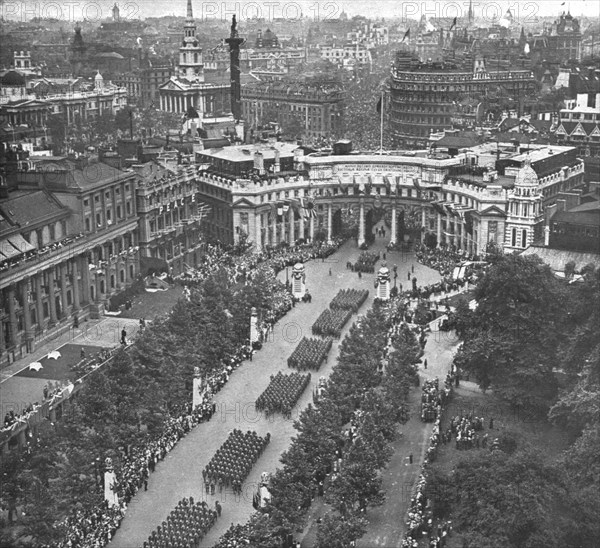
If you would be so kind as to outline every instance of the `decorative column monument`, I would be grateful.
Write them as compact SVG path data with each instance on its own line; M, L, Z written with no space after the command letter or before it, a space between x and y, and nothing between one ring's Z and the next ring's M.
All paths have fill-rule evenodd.
M359 226L358 243L358 247L365 243L365 216L364 203L364 199L361 198L360 202L359 213Z
M251 311L250 328L250 341L251 345L259 341L259 337L258 320L257 311L255 307L252 307Z
M292 293L294 298L299 300L305 295L306 291L306 285L305 280L306 276L305 271L305 267L302 263L298 263L293 267L292 274Z
M110 508L113 506L118 505L118 497L115 486L116 484L116 476L114 470L113 464L111 458L106 458L105 463L104 486L105 500Z
M390 272L385 263L384 262L379 270L375 282L376 294L376 298L383 301L388 301L390 298Z
M193 388L193 405L192 410L202 403L203 393L203 381L201 373L199 367L194 367Z
M397 224L397 212L396 205L394 202L392 206L391 223L391 230L390 245L395 245L397 242L397 231L398 233Z

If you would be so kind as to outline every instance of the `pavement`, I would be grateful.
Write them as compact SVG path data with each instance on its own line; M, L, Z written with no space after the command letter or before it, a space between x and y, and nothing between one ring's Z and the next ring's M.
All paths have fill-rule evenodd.
M420 387L414 387L409 394L410 418L405 424L398 427L398 436L392 444L393 453L388 465L382 472L382 487L386 494L384 505L368 510L366 516L369 522L366 533L356 542L357 548L389 547L400 548L406 529L405 520L416 485L421 472L423 462L433 428L433 423L425 423L420 420L421 391ZM441 332L438 328L444 316L430 323L431 331L427 339L422 362L427 358L428 366L426 370L421 363L419 373L421 384L426 380L438 377L443 381L450 369L458 341L453 332ZM317 499L311 507L307 524L298 538L303 548L309 548L315 545L318 528L316 520L328 512L329 508L321 499ZM419 270L415 267L416 273L425 268L421 264ZM413 454L413 464L409 460L409 454Z
M35 351L16 361L0 371L0 410L2 418L10 409L19 414L31 403L43 401L43 387L49 382L65 382L69 377L65 370L79 361L81 347L85 347L87 355L104 348L112 348L119 345L122 329L126 330L128 338L134 338L139 328L138 321L133 319L123 319L116 317L103 317L102 319L85 321L81 323L79 328L72 328L68 331L37 347ZM68 356L73 356L73 347L77 347L76 357L69 359L65 367L54 367L53 361L48 359L48 354L56 350L62 353L60 359L63 363ZM46 366L38 372L30 371L28 366L34 362L39 362Z
M130 548L141 545L183 497L193 496L195 500L204 500L212 507L218 499L223 507L222 516L202 541L201 547L213 546L232 524L245 524L254 511L251 502L263 472L273 473L280 465L279 459L297 433L292 423L312 400L312 394L321 376L329 376L338 355L339 344L351 326L352 321L346 326L339 341L335 341L326 364L313 374L309 386L300 398L289 420L277 415L268 418L254 410L254 402L269 384L270 376L280 371L288 373L287 359L304 335L311 337L311 326L339 289L351 288L369 289L369 297L358 313L363 313L371 306L374 296L374 274L363 274L361 278L346 268L346 263L357 258L360 252L353 242L348 242L333 255L324 261L311 261L306 264L306 284L313 298L310 304L300 303L275 325L273 336L254 357L253 361L244 362L231 376L229 381L216 397L217 411L211 421L199 425L178 443L150 476L148 491L139 491L129 505L125 518L111 543L111 548ZM229 490L209 496L204 492L201 471L234 428L255 430L261 436L271 432L271 442L261 456L244 483L241 496L236 496ZM438 272L417 263L412 253L389 252L387 256L388 267L397 264L399 275L407 276L412 264L420 284L432 283L440 279ZM385 240L380 238L369 251L384 251ZM285 282L285 270L278 276Z

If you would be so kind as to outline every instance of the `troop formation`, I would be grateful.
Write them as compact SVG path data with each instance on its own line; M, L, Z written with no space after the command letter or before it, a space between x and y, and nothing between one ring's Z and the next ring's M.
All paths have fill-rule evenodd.
M357 313L359 309L368 297L370 291L366 290L351 289L343 290L342 288L330 303L330 308L333 309L350 310L354 313Z
M222 491L223 487L231 487L236 494L241 492L242 483L249 473L252 467L270 441L270 433L263 438L253 431L248 431L244 434L240 429L234 429L222 446L218 450L202 473L204 480L206 491L214 495L216 486Z
M292 354L288 359L288 366L300 370L318 370L323 363L327 361L327 356L332 346L332 338L323 339L309 338L304 337L297 346Z
M286 375L278 371L277 375L271 375L271 380L268 386L265 390L257 399L255 404L258 411L263 411L268 415L276 412L280 412L288 419L291 415L291 410L309 383L311 377L310 373L304 375L300 373L293 373Z
M335 310L325 309L312 326L312 332L314 335L329 336L339 339L341 336L341 331L352 315L352 311L348 310Z
M180 500L176 507L169 515L165 521L153 531L147 542L144 543L143 548L197 548L205 535L214 524L220 514L221 508L217 500L216 510L210 509L205 501L197 502L192 497Z
M375 270L375 265L380 258L379 254L374 253L365 251L360 254L358 259L356 263L349 265L351 270L355 272L369 273L373 273Z

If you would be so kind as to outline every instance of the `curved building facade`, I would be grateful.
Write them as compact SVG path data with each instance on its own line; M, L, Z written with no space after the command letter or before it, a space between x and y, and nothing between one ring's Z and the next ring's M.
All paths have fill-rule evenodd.
M472 72L442 63L421 64L411 61L404 52L399 52L399 57L391 72L390 83L391 107L391 130L395 146L406 148L421 148L427 145L430 134L452 128L452 116L455 110L455 105L467 97L483 96L489 91L500 92L515 100L515 104L519 104L519 100L535 92L537 85L532 72L527 70L488 71L482 59L475 60Z

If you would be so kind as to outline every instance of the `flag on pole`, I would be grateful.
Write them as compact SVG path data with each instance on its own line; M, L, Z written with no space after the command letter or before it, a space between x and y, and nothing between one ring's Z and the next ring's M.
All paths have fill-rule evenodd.
M315 205L312 197L305 198L301 197L300 198L301 205L303 209L303 215L305 219L310 219L311 217L316 218L317 214L315 210Z
M406 39L410 39L410 27L405 33L401 41L402 44Z
M389 197L392 193L392 186L390 180L388 176L384 176L384 180L387 194Z
M469 234L473 234L473 215L472 210L469 210L465 212L465 231Z
M382 106L382 97L380 97L377 103L376 110L378 114L381 114Z
M457 24L457 17L454 17L452 24L449 30L452 31L453 29Z

